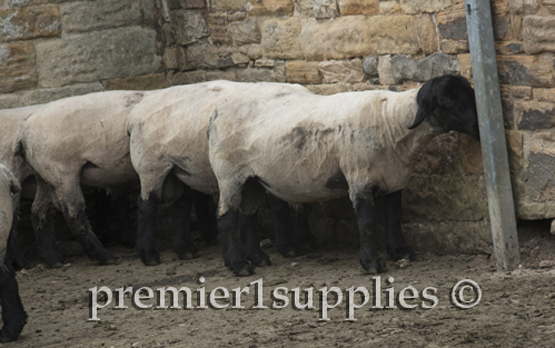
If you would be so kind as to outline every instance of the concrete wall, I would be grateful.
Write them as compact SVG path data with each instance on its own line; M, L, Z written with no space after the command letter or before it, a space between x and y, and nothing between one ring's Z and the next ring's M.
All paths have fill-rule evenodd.
M150 89L217 79L240 81L273 81L305 84L315 93L328 94L352 90L412 88L432 77L448 73L459 73L472 79L463 0L451 0L134 0L65 1L61 0L4 0L0 12L0 102L5 108L39 103L71 95L109 89ZM493 0L492 7L510 158L519 219L555 218L555 132L552 127L555 119L554 59L555 45L555 2L551 0ZM480 146L466 135L446 134L433 140L423 153L404 196L404 219L407 236L417 247L466 252L492 251ZM314 206L312 217L316 232L340 242L350 243L358 240L352 206L347 199Z

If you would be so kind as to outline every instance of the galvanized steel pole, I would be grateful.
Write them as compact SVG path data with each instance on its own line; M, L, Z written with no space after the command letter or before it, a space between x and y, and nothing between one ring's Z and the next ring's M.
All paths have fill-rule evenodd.
M479 124L484 167L494 248L498 267L507 270L512 270L519 266L520 258L513 195L508 158L497 67L491 11L491 5L489 0L465 0L467 26L477 107L479 118Z

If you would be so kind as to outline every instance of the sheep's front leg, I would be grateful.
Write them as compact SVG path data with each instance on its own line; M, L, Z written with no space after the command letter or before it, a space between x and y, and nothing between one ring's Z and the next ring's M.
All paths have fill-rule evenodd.
M31 219L36 240L38 252L41 259L46 262L49 267L54 268L60 268L63 264L63 256L58 252L55 236L54 225L54 221L56 210L52 202L53 187L37 176L37 191L32 206L32 212Z
M2 268L0 266L0 300L2 307L2 319L4 324L0 332L0 342L8 342L16 340L25 325L27 321L27 315L24 310L19 294L18 286L15 275L15 272L10 263L6 261Z
M275 196L268 194L268 202L273 213L276 227L276 249L285 257L294 257L299 254L293 239L293 230L290 218L290 209L288 203L275 197Z
M293 221L294 233L297 246L301 249L305 250L314 250L317 248L316 237L311 233L308 221L308 215L306 209L304 205L299 205L298 209L293 212Z
M386 223L386 243L389 256L395 261L403 259L412 260L414 257L414 251L405 241L403 236L401 227L402 207L402 190L401 190L388 194L383 197L384 201L384 208Z
M376 236L377 225L373 200L370 195L369 197L360 197L355 200L355 208L360 235L360 261L365 271L370 274L374 274L384 272L386 271L385 261L378 256L376 241Z
M148 266L156 265L160 263L160 258L155 247L155 235L154 231L157 208L159 203L159 199L154 193L149 194L147 199L143 199L141 195L138 199L138 225L136 247L140 258L143 263Z
M191 226L192 198L192 190L181 183L180 183L183 187L183 194L176 201L171 204L171 224L172 246L174 251L181 260L190 260L198 257L198 251L196 247L192 242L190 224Z
M261 250L260 245L260 240L256 228L256 215L249 215L239 214L238 224L242 239L246 249L246 258L253 264L258 267L263 267L271 265L271 263L268 255Z
M237 276L248 276L254 273L254 270L251 264L245 259L246 252L242 244L239 226L239 210L236 208L230 208L219 217L218 222L218 228L219 232L218 237L224 260L226 267L234 272Z
M129 196L131 189L126 185L122 187L110 187L110 193L114 201L117 216L118 228L117 236L120 243L129 248L133 248L136 243L136 231L131 227L130 210L130 203Z

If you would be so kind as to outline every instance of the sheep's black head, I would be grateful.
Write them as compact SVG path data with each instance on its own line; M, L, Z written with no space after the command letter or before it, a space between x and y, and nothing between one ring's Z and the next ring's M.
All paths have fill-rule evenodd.
M468 134L479 141L479 131L476 104L474 91L467 79L459 75L445 75L428 80L421 88L418 92L417 97L418 109L414 123L409 129L413 129L419 125L424 119L428 118L428 122L434 127L438 127L445 131L452 130Z

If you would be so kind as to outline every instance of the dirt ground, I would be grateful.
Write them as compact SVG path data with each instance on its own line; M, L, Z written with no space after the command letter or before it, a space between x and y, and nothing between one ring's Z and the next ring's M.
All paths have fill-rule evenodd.
M493 255L442 255L417 253L417 260L408 268L400 269L388 261L388 272L381 274L382 301L388 296L384 289L393 287L396 297L404 287L413 286L421 294L426 287L436 287L437 305L430 309L421 308L422 304L433 304L420 299L407 300L408 304L419 305L414 309L372 309L372 301L353 313L357 321L346 321L346 300L328 312L330 321L320 321L319 309L303 310L293 309L291 303L284 309L254 309L254 286L250 286L250 293L242 298L245 309L233 309L231 300L219 300L217 304L229 306L224 309L139 309L132 307L130 295L124 298L127 309L115 309L114 301L98 312L99 322L89 321L89 288L104 286L113 290L123 287L149 287L155 290L161 287L187 287L194 291L204 287L208 294L214 287L242 288L259 279L263 278L263 304L270 306L273 301L269 294L276 288L314 288L314 306L319 307L320 288L336 286L344 291L351 287L366 287L372 295L374 287L372 276L363 273L358 260L357 250L323 245L316 251L291 259L282 258L271 245L266 249L273 263L270 267L256 269L256 274L246 278L235 277L224 266L217 246L209 246L197 239L201 257L191 261L177 260L166 241L160 241L162 264L154 267L144 267L133 251L116 245L109 248L119 259L119 265L99 266L85 257L75 241L64 241L59 244L68 263L62 269L47 269L40 263L18 273L20 293L30 319L17 342L4 344L5 347L291 347L450 347L458 346L495 347L555 347L555 268L547 262L540 268L540 261L555 260L555 236L550 235L548 221L524 224L519 229L522 259L522 267L512 272L496 271ZM459 281L467 278L479 283L483 295L479 304L468 310L457 309L449 299L451 288ZM144 304L158 305L155 300L142 300ZM385 280L393 276L394 282L389 285ZM329 294L329 303L334 304L334 298ZM465 292L466 300L473 297ZM206 282L200 284L201 276Z

